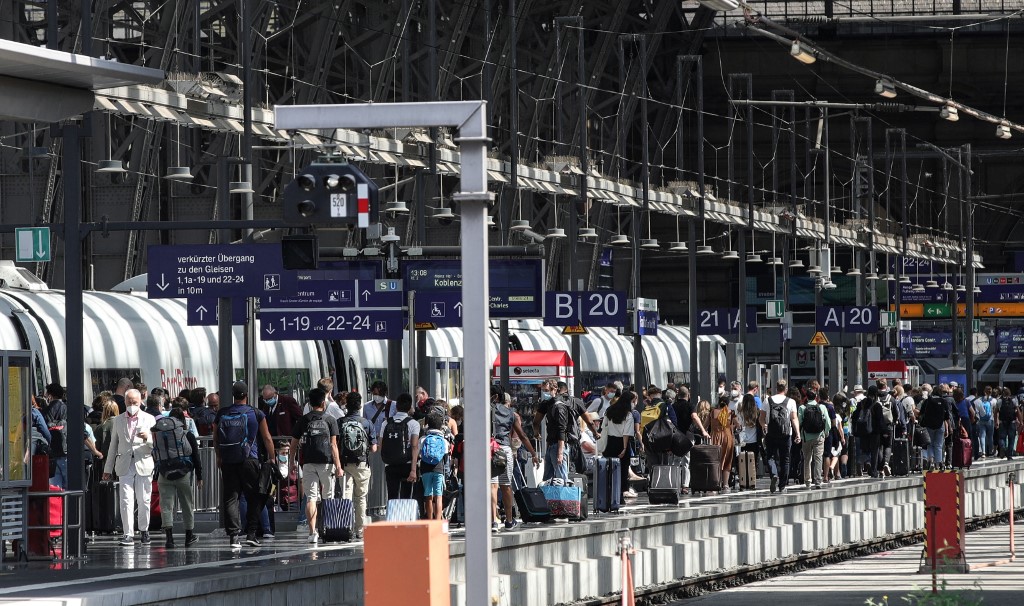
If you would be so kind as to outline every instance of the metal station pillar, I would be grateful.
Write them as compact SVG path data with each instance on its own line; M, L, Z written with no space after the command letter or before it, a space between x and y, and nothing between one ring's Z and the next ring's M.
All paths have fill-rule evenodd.
M852 347L847 349L846 362L846 380L848 384L848 391L852 389L853 385L862 383L865 376L863 361L862 351L860 347ZM836 391L843 387L837 384L832 391ZM865 389L868 386L864 385Z
M732 381L734 380L743 382L745 366L744 367L745 353L745 345L742 343L726 343L726 366L725 371L727 380ZM716 403L712 402L713 406Z
M827 384L829 393L835 393L841 389L844 382L844 348L840 347L832 347L827 366L828 370L827 379Z
M691 402L694 397L714 403L717 388L718 368L717 343L710 341L701 341L699 344L699 394L691 394Z

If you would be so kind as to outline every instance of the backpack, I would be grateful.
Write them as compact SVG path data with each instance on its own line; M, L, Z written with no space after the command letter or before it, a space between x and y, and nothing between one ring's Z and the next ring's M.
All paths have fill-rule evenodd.
M351 418L343 421L340 428L340 452L343 462L365 462L369 450L369 439L360 419L358 418Z
M302 457L304 463L320 464L333 462L333 452L331 446L331 437L330 424L326 418L325 413L312 412L305 415L307 424L301 439Z
M221 414L217 423L217 436L218 450L223 463L238 464L242 463L250 456L251 446L248 434L248 424L249 414L248 410L244 410Z
M891 398L879 401L882 408L882 415L885 426L884 430L886 431L891 430L894 423L894 419L892 407L893 403Z
M208 407L199 405L189 407L189 415L195 422L198 433L202 436L209 436L212 432L212 425L216 419L216 413Z
M381 444L381 458L386 465L392 465L410 463L412 459L412 455L409 442L408 422L412 421L412 417L407 417L401 421L397 421L389 417L382 431Z
M806 405L804 409L803 422L803 432L809 434L819 434L825 430L826 424L819 405L816 403L813 405Z
M1016 422L1018 406L1017 400L1013 398L1003 398L999 407L999 416L1001 424L1011 424Z
M641 412L640 417L641 433L652 423L661 419L664 413L664 409L661 402L657 402L644 408Z
M873 413L872 409L874 402L870 400L865 399L857 409L853 432L854 435L859 438L866 438L874 434L875 430L873 420Z
M186 437L186 429L184 424L178 419L171 417L161 417L156 422L152 429L154 444L153 454L157 471L169 480L176 480L182 478L194 469L194 464L192 458L192 448Z
M986 422L992 420L992 398L976 399L976 405L978 412L978 416L981 421Z
M778 438L788 437L791 433L791 429L790 416L788 408L789 398L784 396L783 402L776 401L776 396L772 396L768 398L769 409L767 435L771 437Z
M420 446L420 461L427 466L435 466L442 462L447 454L447 442L440 430L430 429Z

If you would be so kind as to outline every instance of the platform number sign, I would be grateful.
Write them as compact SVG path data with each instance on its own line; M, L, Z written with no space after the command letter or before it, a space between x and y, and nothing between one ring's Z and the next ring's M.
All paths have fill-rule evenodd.
M832 306L828 307L817 307L816 312L816 321L815 326L816 330L824 332L873 333L879 331L880 321L880 312L876 306Z
M711 308L697 311L697 334L706 335L712 335L735 334L739 332L739 308ZM757 330L757 317L756 308L748 306L746 313L746 328L749 333Z
M548 326L625 327L627 320L627 305L625 292L603 291L598 292L586 291L547 291L545 295L544 324Z

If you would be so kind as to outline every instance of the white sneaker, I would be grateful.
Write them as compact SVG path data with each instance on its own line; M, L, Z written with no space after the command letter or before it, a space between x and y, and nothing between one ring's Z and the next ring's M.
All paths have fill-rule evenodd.
M315 545L318 544L318 536L316 533L309 535L307 543Z
M624 491L622 496L625 498L638 498L638 494L631 488L625 491Z

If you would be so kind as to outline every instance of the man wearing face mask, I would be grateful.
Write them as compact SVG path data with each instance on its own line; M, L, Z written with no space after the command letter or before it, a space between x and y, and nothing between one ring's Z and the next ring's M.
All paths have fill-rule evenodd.
M375 436L381 436L384 426L389 418L394 416L398 413L396 402L388 398L388 385L382 381L376 381L370 386L371 400L363 405L362 412L363 417L369 420ZM387 503L386 466L383 461L380 449L368 455L368 464L370 468L370 485L367 500L367 507L369 515L376 517L383 517Z
M743 397L743 393L741 390L741 385L739 381L731 381L729 388L729 410L735 413Z
M266 416L268 428L272 436L291 436L295 423L304 415L295 399L290 396L279 394L275 386L268 384L263 387L259 401L258 409Z
M138 527L141 533L141 544L149 544L150 506L154 468L152 452L154 446L151 429L155 423L155 417L141 411L142 395L137 389L129 389L125 394L126 411L115 417L102 479L109 482L114 471L118 475L120 495L120 511L124 534L119 544L126 547L134 546L134 508L137 501L138 507Z
M603 420L605 414L616 394L616 389L615 385L610 383L604 386L602 396L591 403L587 410L588 413L596 413L599 420Z

